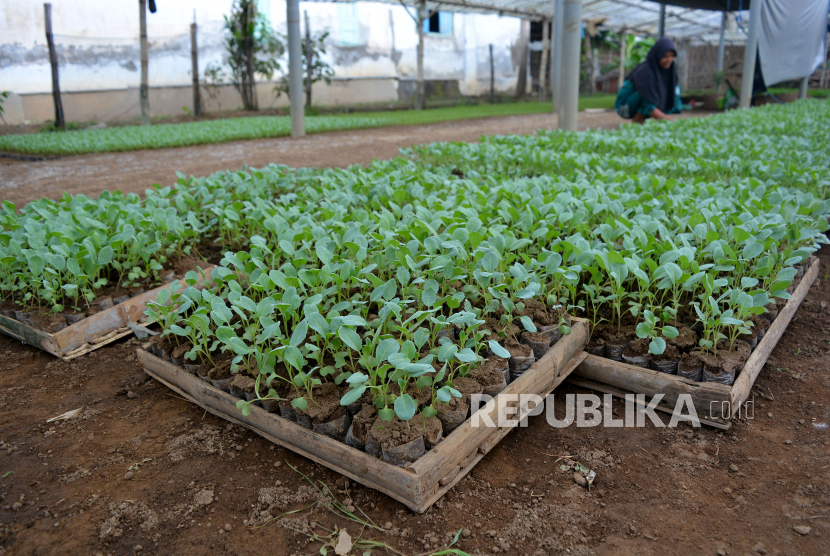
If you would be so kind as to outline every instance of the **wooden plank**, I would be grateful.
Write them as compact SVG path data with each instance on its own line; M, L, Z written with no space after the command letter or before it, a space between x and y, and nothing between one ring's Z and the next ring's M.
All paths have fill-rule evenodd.
M394 466L340 442L302 427L293 422L270 413L253 405L251 415L244 416L236 406L237 399L177 367L142 350L137 350L137 355L146 372L190 401L218 416L237 423L268 439L318 463L335 470L362 484L380 491L414 509L418 508L421 501L417 498L421 481L411 470Z
M75 324L64 329L52 335L62 355L72 351L85 344L90 343L97 338L127 325L128 320L124 308L119 304L88 317Z
M34 328L15 319L0 315L0 332L10 336L20 341L42 349L56 356L60 356L60 351L51 334L45 332Z
M644 394L652 396L658 393L664 393L663 402L655 408L672 413L679 394L690 394L698 414L707 415L700 422L720 429L731 426L730 420L738 409L748 398L753 385L770 355L819 273L820 261L813 256L812 262L793 294L750 356L732 387L717 383L698 382L676 376L634 366L590 354L568 380L575 384L620 396L627 394Z
M56 333L52 334L40 330L14 319L0 315L0 332L46 351L65 360L70 360L104 346L132 333L131 330L121 331L130 321L137 322L143 318L147 302L156 298L160 290L170 286L165 284L91 316ZM209 278L214 266L208 264L199 275L195 287L200 289L205 287L205 278ZM183 291L187 286L183 285L176 291Z
M809 292L819 273L820 267L820 261L817 257L813 257L814 260L783 309L778 315L750 356L741 372L732 387L730 395L730 406L734 413L748 398L753 385L770 355L792 319L799 306Z
M590 380L580 378L572 376L567 380L570 384L605 393L611 394L618 397L623 398L628 394L634 394L636 393ZM702 418L699 423L725 430L731 429L731 421L719 421ZM674 414L674 407L661 403L654 407L660 411L670 414Z
M584 319L573 319L571 334L560 339L547 353L519 378L511 383L498 395L539 394L544 395L565 379L564 371L569 361L584 348L588 339L588 324ZM492 435L500 433L500 429L483 426L473 427L470 418L428 453L414 463L411 468L428 485L434 484L447 475L473 450L479 446ZM497 424L499 405L498 400L486 415ZM478 412L485 412L484 407Z
M695 408L699 411L714 412L714 417L720 414L722 403L729 400L730 387L720 383L698 382L685 378L635 366L593 355L589 355L572 376L573 378L584 379L608 385L630 393L641 394L652 396L658 393L664 393L663 402L673 408L681 394L691 395Z
M558 377L554 384L551 385L550 390L541 395L544 396L552 392L559 384L565 381L584 360L588 355L586 352L582 351L571 359ZM496 430L497 431L481 444L479 445L478 450L480 454L485 455L491 451L514 427L503 427ZM526 417L531 411L529 410L525 413L521 414L516 418L520 421Z

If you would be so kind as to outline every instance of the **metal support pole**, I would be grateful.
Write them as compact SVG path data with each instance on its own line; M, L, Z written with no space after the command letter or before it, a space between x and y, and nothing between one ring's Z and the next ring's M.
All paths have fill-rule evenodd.
M299 0L287 0L287 20L289 63L289 93L290 101L291 137L301 137L305 135L303 84L303 68L301 44Z
M750 3L750 16L749 27L745 50L744 59L740 100L739 108L750 108L752 93L754 78L754 73L756 61L761 21L760 20L762 2L759 0Z
M658 38L663 38L665 34L666 5L665 3L660 3L659 17L658 32Z
M802 78L800 83L799 94L798 99L807 99L808 95L809 76Z
M495 100L495 96L494 83L495 82L494 75L494 65L493 46L492 42L489 46L489 52L490 74L490 103L494 104Z
M550 20L543 20L543 45L539 73L539 102L544 102L546 90L547 71L549 52L549 36Z
M148 48L146 18L146 0L139 0L140 14L140 63L141 67L140 100L141 125L150 125L149 104L148 64Z
M626 53L626 40L627 34L625 28L623 28L620 34L620 64L619 71L618 90L622 89L625 79Z
M428 16L428 11L425 0L421 0L418 5L416 22L418 34L417 57L416 94L416 110L424 109L426 105L425 100L424 75L424 22Z
M577 131L577 120L579 93L581 30L581 0L564 0L562 16L563 23L560 97L558 122L561 130Z
M193 87L193 113L195 117L202 117L201 105L199 83L198 57L197 36L197 25L195 22L191 24L191 48Z
M553 65L551 79L552 103L552 112L558 114L559 107L561 76L562 50L563 22L564 0L555 0L555 8L553 32L553 36L551 41L552 53L552 61Z
M51 3L44 3L45 31L48 48L52 79L52 91L55 114L55 120L54 124L57 129L65 130L65 121L60 92L58 68L58 61L55 47L53 37L51 15Z

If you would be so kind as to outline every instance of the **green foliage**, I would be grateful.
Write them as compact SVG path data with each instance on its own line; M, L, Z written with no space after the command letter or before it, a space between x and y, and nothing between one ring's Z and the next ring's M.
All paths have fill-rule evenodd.
M205 80L214 85L229 80L239 92L246 110L256 110L258 106L255 84L257 74L269 80L280 67L279 59L283 56L285 49L283 43L273 31L267 18L257 12L255 0L234 0L230 15L225 17L225 32L224 45L227 55L227 62L231 76L225 76L222 66L208 65L205 69Z
M129 283L152 279L162 263L206 241L226 247L204 290L196 289L196 273L162 291L147 311L173 339L191 342L185 359L204 364L231 359L231 370L256 378L257 400L287 397L300 412L314 405L319 385L346 385L341 404L372 400L382 420L428 418L461 394L454 384L490 357L507 357L507 343L546 324L568 333L566 312L619 323L625 318L636 319L638 336L650 339L650 352L662 353L666 339L677 335L678 315L690 306L702 329L702 349L731 349L773 297L787 298L799 265L827 239L830 173L825 125L830 109L823 103L811 102L725 114L714 118L622 127L620 131L489 137L476 144L434 144L405 152L401 158L345 169L293 169L274 165L198 178L180 176L175 186L150 190L145 197L106 194L96 201L81 196L32 203L19 212L8 202L0 210L0 284L7 299L49 306L85 299L107 275ZM239 404L247 412L254 400Z
M306 98L306 109L311 108L311 89L313 84L322 81L329 85L335 73L333 68L326 61L323 57L326 53L325 41L330 36L328 28L311 34L309 41L301 40L302 58L302 66L304 74L303 85ZM288 75L286 72L273 89L278 97L283 94L289 95L289 82ZM309 73L309 49L311 54L311 68ZM287 44L287 35L281 35L282 40Z
M126 151L219 143L239 140L286 136L290 135L290 118L286 116L265 116L209 120L176 124L159 124L151 126L129 126L92 130L88 129L66 133L0 135L0 149L24 154L67 155L98 152ZM309 133L399 125L414 125L464 119L521 114L546 113L550 111L550 103L524 102L492 105L488 104L416 111L407 110L306 117L306 131ZM611 94L580 98L580 109L613 107L615 97Z

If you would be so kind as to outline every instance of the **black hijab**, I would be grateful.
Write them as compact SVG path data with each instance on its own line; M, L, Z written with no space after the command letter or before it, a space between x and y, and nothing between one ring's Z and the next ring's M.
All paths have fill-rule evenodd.
M667 114L675 105L675 90L679 80L675 62L668 69L664 69L658 63L666 53L670 51L677 53L677 48L671 39L664 37L656 42L649 52L645 61L638 65L631 73L628 78L632 83L635 89L643 99L653 104Z

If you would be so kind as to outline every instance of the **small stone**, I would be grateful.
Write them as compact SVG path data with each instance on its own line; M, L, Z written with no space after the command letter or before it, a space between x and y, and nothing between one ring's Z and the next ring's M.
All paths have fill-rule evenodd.
M194 495L194 504L198 506L203 506L208 505L212 503L214 499L214 489L203 489Z
M724 493L728 495L732 493L732 489L728 487L725 487L723 490Z
M629 532L632 534L636 534L637 532L637 530L634 525L630 525L629 528Z
M143 546L139 544L138 544L134 546L134 550L135 552L139 552L143 550Z
M22 503L18 502L16 502L11 506L12 510L16 511L20 509L22 507Z
M768 414L768 418L773 418L773 414L771 412L769 413Z
M391 530L393 528L393 524L390 522L386 522L383 527L383 528L387 530Z
M737 465L733 463L734 464L730 464L729 469L734 472L738 472L739 470L738 466Z
M759 542L751 549L758 554L763 555L767 553L767 551L764 546L761 542Z
M811 527L809 526L803 525L793 526L794 531L801 535L806 535L810 533L811 531Z
M135 393L131 391L128 391L126 395L127 398L130 399L134 399L139 396Z
M466 529L466 528L462 530L462 535L464 538L468 538L472 535L472 531L470 529Z
M274 463L274 467L276 468L280 467L280 466L282 462L281 461L277 461Z
M720 549L717 551L717 555L720 556L726 556L726 552L722 549Z
M575 483L581 486L587 486L587 481L585 477L581 473L577 472L575 472L573 476L573 479Z
M475 528L480 529L482 526L480 522L476 522L474 525Z
M229 532L230 531L232 530L232 526L228 523L227 522L224 526L224 530Z
M124 480L130 480L132 479L134 475L132 471L128 471L124 476Z
M792 443L792 441L791 440L787 440L783 443L787 445L791 445Z
M801 425L805 424L805 420L803 419L801 419L797 422Z

